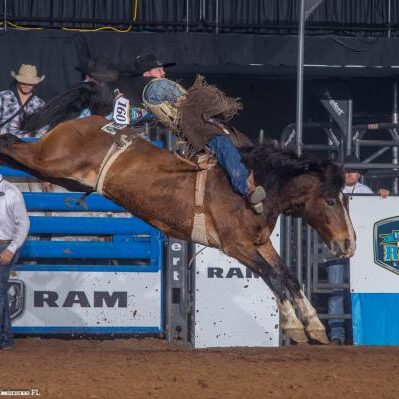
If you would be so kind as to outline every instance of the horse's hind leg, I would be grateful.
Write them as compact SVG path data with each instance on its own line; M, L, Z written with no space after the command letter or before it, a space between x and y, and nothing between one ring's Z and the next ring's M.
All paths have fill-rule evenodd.
M14 135L7 133L8 134L1 135L0 138L0 152L3 153L7 150L7 148L14 144L24 143L22 142L24 141L20 139Z
M270 241L258 247L257 251L262 257L275 271L282 279L282 283L287 289L291 295L293 303L298 307L301 317L306 327L305 328L307 335L312 339L324 344L328 344L329 342L324 326L319 319L315 310L303 293L297 280L291 273L273 247Z
M41 141L32 143L26 142L11 134L6 134L1 136L0 137L0 154L3 154L25 167L40 174L45 177L65 177L65 170L71 169L67 163L68 159L64 159L49 151L42 151ZM58 147L63 148L62 143Z
M0 136L0 153L8 156L13 160L30 169L35 170L37 169L37 145L34 143L29 143L25 142L14 135L10 134L7 134Z

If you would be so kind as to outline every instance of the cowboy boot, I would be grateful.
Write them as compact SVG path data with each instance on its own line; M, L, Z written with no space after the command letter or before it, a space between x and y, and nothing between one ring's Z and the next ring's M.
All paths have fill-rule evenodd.
M259 214L263 213L264 209L263 202L262 202L266 197L266 193L263 187L261 186L255 186L253 172L251 171L248 177L247 184L248 182L248 196L251 206L255 213Z

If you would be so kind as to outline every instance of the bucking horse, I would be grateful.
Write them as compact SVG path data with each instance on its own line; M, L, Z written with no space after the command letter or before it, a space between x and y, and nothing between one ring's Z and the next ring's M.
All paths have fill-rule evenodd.
M351 257L355 250L355 235L342 191L343 183L341 167L330 161L315 160L306 156L298 157L292 152L278 150L270 145L241 150L242 158L248 169L253 171L256 182L265 188L264 213L256 215L243 197L232 191L229 180L222 168L217 165L208 171L202 210L206 228L207 245L219 249L229 256L233 257L261 277L275 294L281 317L281 323L284 334L297 342L306 342L310 339L323 343L329 343L325 330L314 309L304 294L298 282L273 247L269 237L280 214L304 218L319 234L336 257ZM4 162L11 163L44 179L68 188L79 189L88 192L95 190L100 191L103 195L172 237L190 241L196 211L195 194L198 166L154 145L126 129L112 135L100 130L106 122L102 117L94 116L88 118L71 120L58 125L37 142L27 143L9 134L0 136L0 157ZM103 162L112 146L122 135L130 137L130 145L122 152L115 155L112 163L105 166ZM100 174L102 190L98 190Z

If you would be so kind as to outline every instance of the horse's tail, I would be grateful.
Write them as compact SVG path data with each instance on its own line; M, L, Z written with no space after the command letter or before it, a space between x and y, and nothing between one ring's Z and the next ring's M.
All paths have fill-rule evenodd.
M56 125L66 120L76 118L79 114L81 110L89 105L90 99L93 94L93 90L91 84L84 82L82 82L64 93L56 97L49 102L37 112L26 117L23 124L23 130L30 132L33 136L37 130L44 127L51 129Z

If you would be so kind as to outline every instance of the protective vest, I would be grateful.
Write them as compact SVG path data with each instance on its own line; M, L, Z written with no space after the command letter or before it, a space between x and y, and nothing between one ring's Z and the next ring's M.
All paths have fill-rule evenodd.
M178 133L178 112L180 104L186 99L187 90L177 83L173 81L164 78L162 79L153 79L145 86L143 90L142 99L143 103L148 110L152 113L167 127L171 129L174 133ZM147 90L150 86L162 81L167 81L173 86L177 87L179 91L185 94L177 97L175 101L163 101L159 103L153 103L148 101L146 96Z

